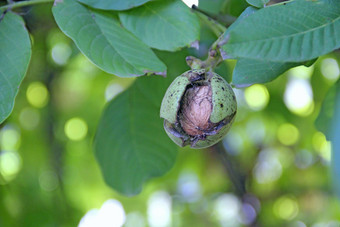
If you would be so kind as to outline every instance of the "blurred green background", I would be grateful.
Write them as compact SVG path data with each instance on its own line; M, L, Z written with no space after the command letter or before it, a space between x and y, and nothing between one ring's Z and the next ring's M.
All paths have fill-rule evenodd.
M146 184L141 194L133 197L121 196L105 185L93 153L92 142L101 113L106 103L132 84L135 79L125 79L104 73L86 59L75 46L57 27L52 17L49 4L21 10L32 36L33 54L27 75L21 86L12 115L0 127L0 226L122 226L134 227L151 226L250 226L255 222L258 226L331 227L340 226L340 204L332 189L332 178L329 168L331 164L331 145L323 134L315 128L314 123L326 94L330 87L339 79L340 51L319 58L313 66L293 68L271 83L235 90L238 102L238 112L236 122L223 142L228 151L230 159L245 176L248 194L241 202L217 153L207 150L180 149L176 164L169 173ZM203 28L200 52L189 49L190 54L198 56L206 54L207 47L217 38ZM237 5L232 12L236 16L247 6L243 2L231 1L227 8ZM236 61L229 60L224 66L223 75L229 79ZM182 72L188 69L183 67L184 58L177 61Z

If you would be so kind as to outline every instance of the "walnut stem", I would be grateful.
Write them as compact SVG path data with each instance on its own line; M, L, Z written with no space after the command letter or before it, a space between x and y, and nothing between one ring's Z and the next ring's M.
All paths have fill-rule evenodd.
M211 147L211 151L212 150L218 154L221 158L222 163L224 166L235 189L235 193L241 198L245 195L247 194L245 184L245 177L237 167L237 162L227 151L224 146L222 142L221 141Z
M240 168L238 168L239 165L236 159L233 158L227 151L225 147L221 141L214 145L215 146L210 147L211 150L219 155L219 159L221 159L222 163L225 168L234 187L236 195L240 198L241 201L245 201L244 200L248 194L247 190L246 189L246 176L245 174L241 172ZM253 222L247 225L249 227L257 227L261 226L257 218Z

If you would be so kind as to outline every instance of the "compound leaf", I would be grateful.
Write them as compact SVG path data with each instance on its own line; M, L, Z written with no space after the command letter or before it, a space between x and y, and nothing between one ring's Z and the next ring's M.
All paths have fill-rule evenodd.
M166 67L156 56L151 49L129 32L120 26L119 22L115 15L111 12L100 11L91 9L84 6L76 1L70 0L65 0L61 2L57 2L53 9L53 14L58 25L63 32L73 40L81 51L95 64L103 70L121 77L131 77L143 75L150 72L158 74L164 74Z

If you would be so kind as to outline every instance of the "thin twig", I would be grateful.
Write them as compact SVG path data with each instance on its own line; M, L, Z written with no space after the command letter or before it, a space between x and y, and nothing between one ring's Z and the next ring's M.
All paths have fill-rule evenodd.
M0 7L0 10L3 11L7 10L8 9L13 9L26 6L38 4L45 3L50 3L54 1L55 0L30 0L32 1L28 1L14 2L14 1L10 4L5 5Z
M205 12L200 9L195 5L193 5L192 8L193 11L204 21L215 34L218 37L226 31L226 27L218 22L211 14Z

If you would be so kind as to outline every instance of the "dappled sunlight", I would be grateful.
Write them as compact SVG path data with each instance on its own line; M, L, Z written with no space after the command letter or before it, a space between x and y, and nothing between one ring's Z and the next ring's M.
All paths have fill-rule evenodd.
M20 124L24 129L29 130L34 130L38 125L40 121L40 114L38 110L34 108L28 107L25 108L21 110L19 118Z
M334 82L339 78L340 72L339 66L337 61L335 59L331 58L325 58L327 59L323 59L321 63L321 72L324 77L328 80L332 82Z
M21 137L20 132L14 125L7 124L9 125L5 125L0 131L0 148L3 150L13 151L14 150L18 150L20 146L21 141Z
M188 202L194 202L198 200L202 197L201 186L198 178L196 174L191 172L183 172L180 176L178 180L177 190L180 196L181 196L181 200Z
M171 221L172 209L172 200L170 196L167 192L161 191L155 191L150 197L148 201L147 216L148 214L148 222L151 227L166 227L171 226L172 220Z
M256 179L258 183L262 184L274 182L274 181L278 180L281 175L283 170L279 158L278 153L276 150L272 149L267 149L261 151L258 157L257 163L253 171Z
M292 112L298 115L303 116L307 116L311 114L313 112L314 108L313 94L311 86L309 80L294 77L290 77L288 82L286 86L286 89L284 95L284 101L288 109Z
M326 140L326 138L324 134L320 132L316 132L313 136L312 140L312 144L317 153L328 163L330 162L331 158L331 144L330 142Z
M295 217L296 217L299 211L298 203L297 203L296 199L291 196L282 196L275 201L273 208L274 214L278 217L285 220L291 220Z
M235 195L231 194L224 194L219 196L216 200L214 204L214 209L213 213L215 218L217 219L221 226L239 226L240 224L240 220L239 222L240 217L240 213L242 205L238 198Z
M293 145L297 142L300 136L300 134L298 128L292 124L288 123L285 123L280 125L277 131L277 137L279 141L283 144L288 146Z
M51 56L54 62L59 65L64 65L68 62L70 55L71 57L72 51L69 45L65 43L58 43L54 45L51 52Z
M21 158L17 152L15 151L10 151L2 150L4 151L0 151L0 175L1 175L3 179L0 178L0 185L5 184L12 180L16 177L22 166L22 162Z
M65 124L64 131L66 136L71 140L77 141L80 140L84 139L86 136L88 131L88 127L86 122L83 119L76 117L68 120Z
M265 108L269 101L270 96L268 91L266 87L264 85L256 84L246 88L244 93L245 95L245 99L249 107L253 110L257 111L261 110Z
M110 199L109 199L102 205L100 209L93 209L87 212L81 220L78 226L79 227L121 227L125 223L126 217L124 209L122 205L118 200Z
M29 103L34 107L41 108L46 106L49 100L49 93L45 85L42 83L38 81L37 81L29 84L29 85L26 92L26 96Z
M42 190L45 191L50 192L56 190L59 184L58 182L58 178L55 172L51 170L45 170L43 171L42 171L39 177L39 184Z

